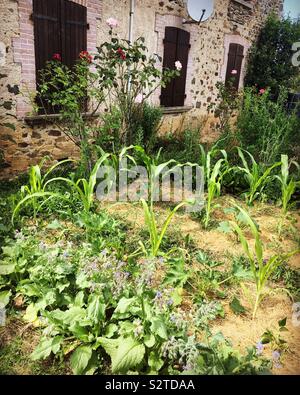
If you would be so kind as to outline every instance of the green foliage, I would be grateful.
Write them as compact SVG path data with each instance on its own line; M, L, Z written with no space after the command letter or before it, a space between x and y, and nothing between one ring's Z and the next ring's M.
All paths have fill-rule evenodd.
M244 91L243 102L237 120L237 131L239 140L242 148L247 149L255 158L259 162L265 165L269 165L280 159L280 154L284 153L288 153L292 146L291 141L292 136L299 136L299 122L295 113L289 114L286 109L286 98L287 100L286 90L281 89L279 96L276 100L272 100L268 91L262 94L257 94L254 89L249 88Z
M286 328L287 316L283 319L278 321L278 329L275 331L268 329L264 332L261 338L261 343L264 344L269 344L273 347L271 348L281 352L284 351L288 351L287 341L281 336L282 332L286 332L289 330Z
M209 224L211 212L213 207L212 203L215 198L216 197L220 196L221 192L222 179L225 174L230 171L228 164L227 157L227 153L223 150L220 151L214 147L206 153L202 145L200 145L201 151L201 160L200 162L204 169L205 181L206 181L207 189L206 206L205 210L204 225L206 229ZM218 160L213 166L212 159L214 155L219 152L223 155L223 158Z
M250 50L247 73L245 80L246 85L251 86L257 85L258 89L263 88L270 88L273 94L278 95L280 86L290 87L293 81L294 77L298 75L299 71L297 67L293 66L291 59L293 54L292 47L295 42L299 41L300 31L300 26L299 22L293 22L289 19L282 19L272 14L267 20L265 25L261 31L257 41Z
M131 144L135 142L137 121L143 119L143 102L160 86L164 86L173 78L180 75L179 71L175 69L175 64L173 70L169 69L160 70L156 67L157 55L148 56L144 38L142 37L131 43L126 40L122 40L115 36L112 30L110 32L110 41L104 42L101 46L97 48L98 52L95 57L95 65L98 76L101 83L101 89L105 92L109 93L108 98L108 106L117 106L121 116L121 124L120 137L123 144ZM146 138L145 134L142 139ZM147 133L144 129L143 133Z
M257 163L251 153L238 147L238 154L243 163L243 167L237 166L236 169L244 173L245 179L249 187L249 191L245 192L246 201L250 206L257 198L262 196L263 190L272 178L271 173L273 169L281 165L281 162L274 163L273 165L266 168L263 166ZM244 151L248 155L251 161L251 167L249 166L247 161L244 155Z
M263 246L259 231L256 225L246 211L240 207L236 205L237 208L243 216L243 220L250 230L255 240L254 249L251 249L242 229L238 224L233 222L231 223L238 236L245 253L249 260L251 269L256 287L256 298L253 304L253 318L255 318L258 307L264 298L273 291L267 290L266 286L268 281L277 268L290 257L299 252L297 250L289 253L276 255L273 256L268 259L264 258Z
M178 135L171 133L158 137L157 140L156 147L161 147L161 151L160 160L163 162L176 158L177 161L181 163L187 162L198 163L201 153L199 145L200 139L201 129L187 129Z
M210 105L208 109L214 111L214 115L218 118L218 127L222 135L222 136L229 133L231 129L231 125L230 122L232 118L236 113L239 108L240 102L240 96L238 92L232 87L232 82L229 81L227 86L222 82L217 82L216 87L218 91L217 98L217 102Z
M53 181L64 181L71 185L75 192L77 192L81 202L82 202L84 210L87 212L91 209L94 199L94 190L96 185L97 179L97 174L100 167L109 158L110 154L104 153L97 161L94 166L92 170L88 179L84 178L81 178L75 182L71 179L60 177L56 177Z
M59 162L52 166L46 172L43 176L42 173L42 166L46 158L38 165L32 166L29 171L29 184L21 186L21 199L18 203L14 209L12 217L12 224L15 217L23 206L30 204L33 210L34 218L42 205L46 204L49 199L56 198L62 198L62 196L56 193L47 191L46 186L59 178L53 178L48 180L49 176L56 168L64 163L72 161L70 160L66 160Z
M72 68L65 65L58 60L54 60L47 62L45 68L40 71L40 75L37 95L39 104L43 113L47 114L56 113L60 115L55 125L74 143L80 148L81 156L81 173L86 174L91 169L92 163L92 152L89 144L89 140L92 136L92 129L87 123L85 115L87 108L87 103L95 105L94 112L104 100L104 93L101 88L97 83L97 76L90 69L90 61L81 56Z
M286 215L287 213L289 203L292 197L296 190L297 186L300 186L300 182L294 180L293 176L290 176L289 172L290 166L294 165L298 170L300 169L299 164L292 160L289 164L288 155L281 155L281 174L275 176L279 181L281 185L281 201L283 214Z
M178 210L185 205L189 203L185 202L180 202L169 214L163 224L160 232L157 225L154 211L152 204L148 205L144 199L141 199L144 211L145 223L148 229L149 234L149 238L150 248L149 250L150 256L156 257L159 253L160 246L167 230L173 217ZM147 249L142 242L140 242L143 252L147 254Z
M236 295L230 303L230 307L235 314L238 315L242 314L246 312L246 309L241 304L238 298L237 299Z
M224 311L220 302L202 302L187 321L178 307L182 299L182 287L187 281L183 278L176 278L178 271L184 276L184 259L163 259L149 258L138 260L134 257L128 258L124 261L118 258L115 253L107 249L95 252L92 245L77 238L73 241L61 237L61 227L57 223L43 229L36 227L24 228L24 233L16 233L16 240L8 240L3 252L2 259L5 270L1 269L0 280L0 292L11 291L11 299L17 296L23 300L23 308L27 308L23 319L41 327L42 335L40 342L31 355L33 361L52 358L63 360L68 356L73 374L115 373L166 374L182 373L187 371L222 374L226 373L259 372L267 363L254 355L247 357L237 354L228 343L219 335L218 339L208 336L204 344L198 340L201 331L206 330L209 322L219 317L224 317ZM112 237L104 227L101 234L108 240ZM53 240L53 232L58 232L57 241ZM235 365L229 362L234 355ZM47 244L42 241L47 234Z

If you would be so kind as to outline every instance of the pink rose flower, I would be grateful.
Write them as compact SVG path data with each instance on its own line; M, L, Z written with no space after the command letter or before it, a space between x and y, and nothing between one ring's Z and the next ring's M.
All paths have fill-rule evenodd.
M135 103L139 104L142 103L143 99L143 94L138 94L135 99Z
M266 91L266 89L263 89L263 88L259 90L259 94L263 95Z
M176 61L175 64L176 69L179 71L182 69L182 65L180 61Z
M238 71L237 73L237 69L236 71L235 69L231 71L232 76L233 75L237 75Z
M114 18L110 17L112 18L108 18L106 21L107 25L111 28L114 28L118 26L118 21Z

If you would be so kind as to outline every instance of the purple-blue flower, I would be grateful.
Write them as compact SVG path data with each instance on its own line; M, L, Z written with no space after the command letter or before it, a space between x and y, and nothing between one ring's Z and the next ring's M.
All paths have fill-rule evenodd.
M257 355L261 355L263 351L264 347L264 346L260 340L256 345Z
M279 351L275 350L272 354L274 362L275 361L279 361L281 355Z
M172 298L170 298L169 300L168 298L167 305L169 306L173 305L174 302Z
M155 297L156 298L158 299L162 297L162 292L158 291L157 290Z

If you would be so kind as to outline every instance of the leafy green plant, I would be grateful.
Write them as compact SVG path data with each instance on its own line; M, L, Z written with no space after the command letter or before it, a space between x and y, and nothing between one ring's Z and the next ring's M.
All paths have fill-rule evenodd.
M237 166L236 168L240 171L244 173L245 179L249 186L249 191L245 193L246 200L249 205L253 204L254 200L261 196L263 190L266 185L271 179L271 173L273 169L281 165L281 162L277 162L270 166L265 169L265 168L257 163L251 153L238 147L237 148L239 157L242 161L244 167ZM245 152L249 157L251 161L251 165L249 166L243 152Z
M294 43L298 41L300 33L300 26L299 21L293 21L290 17L282 18L273 12L267 19L259 34L258 40L251 47L249 53L249 58L245 80L246 86L253 86L257 85L258 89L270 87L273 94L277 95L281 85L290 89L294 77L299 74L299 70L290 60L293 55L292 47Z
M298 136L299 140L299 119L297 119L296 110L289 114L286 107L287 97L287 91L282 88L278 98L272 97L269 90L263 88L258 94L255 88L247 88L244 92L243 102L237 120L237 136L241 147L251 153L257 162L261 163L265 166L269 166L279 160L282 153L288 153L294 150L293 144L298 144L294 137Z
M245 223L249 228L255 240L254 248L252 251L242 229L237 223L231 222L233 228L236 232L239 238L245 253L249 260L252 273L255 281L256 289L256 293L255 300L250 299L253 305L253 313L252 317L255 318L258 307L265 297L271 293L273 293L277 290L267 290L267 282L278 267L290 257L299 252L299 250L284 254L275 255L267 259L264 256L263 246L259 231L257 226L247 212L239 206L235 205L242 215ZM245 288L244 289L250 297L249 291ZM280 291L280 288L276 289Z
M277 350L278 351L287 351L288 347L287 345L287 341L281 336L281 333L289 330L286 327L287 318L278 321L278 329L275 331L268 329L264 332L261 338L261 342L263 345L266 344L271 344L272 348Z
M300 167L297 162L293 161L289 163L287 155L281 155L281 174L275 176L279 181L281 185L281 201L283 214L286 215L287 213L289 203L298 186L300 186L300 182L294 180L294 178L290 175L289 170L291 165L294 165L299 171Z
M214 147L206 153L202 145L200 145L201 151L201 164L204 168L205 179L207 186L207 192L205 212L204 223L205 228L207 228L209 224L210 220L211 212L213 208L212 203L215 198L221 194L221 189L222 179L225 174L230 170L228 166L227 155L225 151L223 150L220 151L224 158L218 160L213 166L212 163L212 158L219 150Z
M102 43L97 49L97 53L95 57L95 65L102 90L107 93L106 99L108 107L115 106L119 109L121 117L120 139L123 144L133 144L136 140L136 133L142 126L137 126L137 120L141 120L143 116L143 104L152 93L160 86L164 86L174 78L180 76L180 71L175 68L175 63L173 69L165 68L161 71L156 67L157 55L148 55L144 37L140 37L133 42L120 39L113 31L112 27L109 32L109 41ZM139 139L143 140L144 136Z
M32 166L29 171L29 184L21 186L21 191L22 199L19 201L14 209L12 217L12 223L14 223L14 218L19 212L21 208L25 205L30 204L33 210L34 217L35 217L39 209L50 199L57 197L62 197L60 194L52 192L46 191L46 186L59 178L53 178L48 180L49 176L56 168L64 163L73 161L68 159L61 161L50 167L43 176L42 173L42 167L47 157L38 165Z
M90 211L91 208L94 201L94 190L96 185L97 179L97 174L100 167L109 157L111 155L108 153L104 153L97 161L94 166L88 179L81 178L75 182L71 179L62 177L57 177L50 182L57 181L64 181L72 186L77 193L83 205L83 207L86 212Z
M44 69L40 71L38 80L37 99L40 111L47 115L55 113L59 114L59 118L54 118L55 126L73 143L79 147L81 155L80 166L80 173L87 176L92 168L92 146L89 141L93 138L93 130L86 116L87 108L87 103L89 106L89 110L93 116L101 104L104 100L105 94L95 72L91 68L92 57L84 51L78 54L78 59L72 67L67 66L61 62L60 54L54 54L53 60L47 62Z
M208 110L213 110L215 115L218 119L218 127L221 133L221 138L230 133L231 127L230 122L232 118L239 108L240 102L240 96L236 89L232 87L234 76L232 76L231 80L228 81L227 85L223 82L217 82L216 87L218 92L217 97L217 103L211 103L208 108Z
M144 211L145 222L148 229L149 234L150 252L149 250L150 256L156 257L159 253L159 249L163 239L173 217L178 210L185 205L189 203L185 202L181 202L172 210L170 212L163 224L161 230L159 231L153 208L153 206L147 204L147 202L143 199L141 199ZM143 251L147 254L147 249L145 245L141 242L140 243Z

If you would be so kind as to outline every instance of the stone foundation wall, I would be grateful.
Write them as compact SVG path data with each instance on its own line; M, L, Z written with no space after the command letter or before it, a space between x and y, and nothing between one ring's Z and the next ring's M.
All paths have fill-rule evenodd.
M191 47L189 55L185 105L193 108L186 113L165 115L160 133L174 132L179 133L185 129L201 128L201 136L204 140L211 141L216 138L215 120L211 112L207 110L209 104L216 101L215 83L225 78L228 46L230 42L241 43L247 49L256 38L268 14L273 10L279 14L282 4L282 0L215 0L215 7L213 15L199 26L198 24L182 24L183 18L188 19L183 0L135 0L134 37L144 36L150 53L154 52L163 55L163 34L165 26L176 26L191 32ZM32 23L29 18L32 0L0 0L1 25L0 30L0 77L0 92L1 104L5 103L6 108L0 107L1 123L7 122L15 124L15 131L0 125L0 148L4 154L4 162L1 166L0 177L16 175L27 169L29 165L39 162L44 155L52 155L55 160L78 155L76 147L50 123L41 123L34 125L24 122L24 115L31 112L30 90L34 89L35 77L34 42ZM117 31L124 38L128 37L129 6L130 0L112 1L108 0L74 0L87 5L90 28L88 32L88 49L93 52L94 48L108 38L108 29L105 22L107 18L114 17L120 22ZM151 98L152 104L159 105L159 90Z

